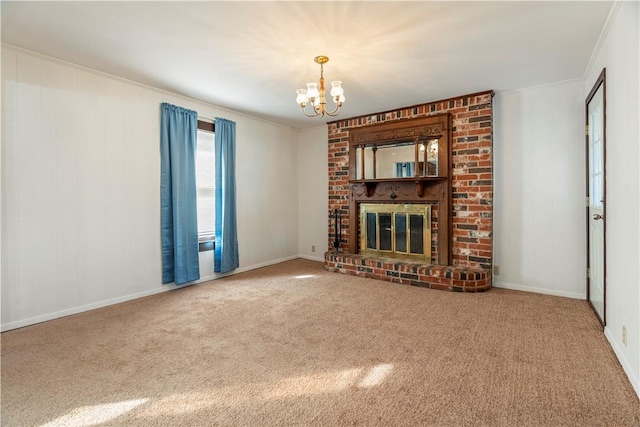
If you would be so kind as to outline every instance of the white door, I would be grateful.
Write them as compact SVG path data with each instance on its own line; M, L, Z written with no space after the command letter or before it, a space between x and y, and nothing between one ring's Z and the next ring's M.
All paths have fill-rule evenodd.
M587 137L587 160L588 172L587 217L588 223L587 232L588 254L587 285L588 299L602 324L605 326L605 189L605 71L604 69L586 101L587 125L586 129Z

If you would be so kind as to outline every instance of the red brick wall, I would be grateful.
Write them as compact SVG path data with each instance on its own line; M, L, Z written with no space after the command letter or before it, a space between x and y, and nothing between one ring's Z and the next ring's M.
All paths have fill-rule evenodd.
M329 226L328 248L332 250L335 233L333 217L334 209L338 209L343 219L341 237L343 241L343 247L350 247L347 219L349 206L349 162L348 153L349 131L354 128L392 121L421 117L448 112L452 115L453 209L453 265L479 267L490 271L492 262L493 167L492 142L492 91L480 93L404 108L388 112L346 119L329 123L328 138L329 210L328 214Z

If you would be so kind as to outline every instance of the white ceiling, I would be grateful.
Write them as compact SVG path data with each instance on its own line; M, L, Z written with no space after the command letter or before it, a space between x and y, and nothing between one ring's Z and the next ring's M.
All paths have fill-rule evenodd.
M305 118L295 102L295 90L319 78L319 66L312 61L319 54L331 57L325 68L325 80L343 80L346 102L340 117L344 118L393 109L486 90L504 91L582 77L612 4L598 1L405 2L1 2L2 42L61 59L297 128L312 127L333 119Z

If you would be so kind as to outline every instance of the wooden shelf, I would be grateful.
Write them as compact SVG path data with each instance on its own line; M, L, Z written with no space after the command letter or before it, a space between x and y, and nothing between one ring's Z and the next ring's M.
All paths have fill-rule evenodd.
M383 183L406 182L416 182L418 196L421 197L424 195L424 188L432 182L439 182L446 181L448 177L429 177L413 177L393 178L371 179L360 179L350 180L349 183L354 184L364 184L366 189L366 196L370 197L373 195L378 184Z

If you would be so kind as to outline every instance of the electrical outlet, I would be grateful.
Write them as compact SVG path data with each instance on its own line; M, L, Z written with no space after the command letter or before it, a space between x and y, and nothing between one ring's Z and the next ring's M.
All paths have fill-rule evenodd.
M626 325L623 325L622 328L622 342L624 346L627 346L627 330Z
M311 247L311 252L315 252L316 251L316 247L317 246L313 245Z
M496 265L494 265L493 268L493 274L497 276L500 275L500 266Z

